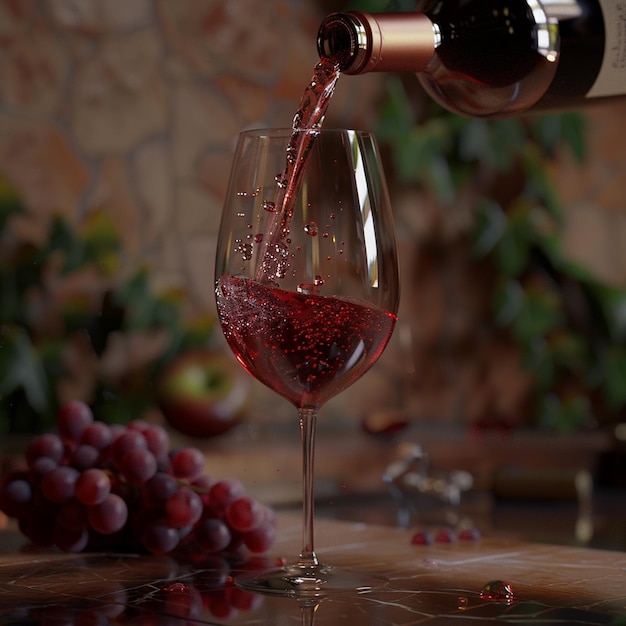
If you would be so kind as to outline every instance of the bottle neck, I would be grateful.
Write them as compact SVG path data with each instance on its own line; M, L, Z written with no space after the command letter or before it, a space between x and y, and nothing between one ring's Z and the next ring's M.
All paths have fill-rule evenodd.
M422 13L406 13L374 14L358 12L334 13L326 17L319 29L317 41L318 53L322 59L326 58L339 65L341 71L346 74L360 74L373 71L380 72L421 72L426 68L433 57L438 40L438 28Z

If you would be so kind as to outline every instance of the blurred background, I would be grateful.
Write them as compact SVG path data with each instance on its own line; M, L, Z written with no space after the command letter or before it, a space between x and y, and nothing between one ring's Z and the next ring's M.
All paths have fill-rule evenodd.
M51 429L58 406L76 397L90 402L97 418L116 423L141 418L169 424L182 437L207 435L208 464L222 474L240 474L272 500L289 502L297 485L277 493L276 480L299 473L298 427L292 407L255 382L238 387L232 426L197 425L204 417L178 404L174 419L163 410L167 400L185 395L184 369L206 364L206 406L238 385L214 315L213 274L215 240L237 132L248 127L289 126L317 59L315 36L322 17L333 10L410 10L411 2L297 0L0 0L0 432L6 447L23 436ZM575 478L586 471L595 484L610 488L626 486L626 301L625 106L623 101L576 112L494 121L460 119L427 100L413 75L368 75L340 78L325 124L376 131L383 154L398 231L403 289L399 324L387 352L366 378L329 403L321 413L318 473L327 505L338 495L376 492L389 462L407 458L404 444L416 441L428 449L429 463L442 471L467 470L477 486L510 497L513 483L527 495L554 470L554 488L545 495L579 502ZM336 430L345 434L338 449Z

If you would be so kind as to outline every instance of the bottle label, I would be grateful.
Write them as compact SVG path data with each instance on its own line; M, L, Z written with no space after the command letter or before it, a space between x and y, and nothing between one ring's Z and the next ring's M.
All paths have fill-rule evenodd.
M586 97L600 97L626 94L626 0L600 0L600 4L603 15L605 27L605 42L604 57L601 69L592 87Z

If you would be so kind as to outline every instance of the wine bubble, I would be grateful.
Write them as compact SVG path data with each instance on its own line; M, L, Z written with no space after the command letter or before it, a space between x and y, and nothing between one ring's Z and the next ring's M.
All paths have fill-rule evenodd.
M316 283L301 283L297 285L297 292L304 295L315 295L318 291Z
M256 233L258 234L254 235L254 242L258 244L262 243L263 239L263 234L261 233Z
M248 261L252 258L253 254L253 248L252 244L248 243L244 243L239 239L235 248L235 252L241 255L241 256L244 261Z
M282 242L277 242L271 249L266 251L265 257L263 261L262 268L263 274L268 277L284 278L290 268L289 257L289 250L287 245Z
M286 162L290 165L294 165L296 161L295 155L296 153L296 146L295 146L290 143L286 151ZM297 118L294 118L294 122L295 120Z
M292 124L294 128L300 128L302 124L303 113L301 109L298 109L293 117Z
M266 200L265 202L264 200L262 207L265 211L273 213L277 212L277 210L276 203L272 201Z
M324 280L320 275L316 275L314 283L317 286L321 286L324 284Z
M317 224L313 221L309 221L304 227L304 231L311 236L315 236L318 234L319 230Z

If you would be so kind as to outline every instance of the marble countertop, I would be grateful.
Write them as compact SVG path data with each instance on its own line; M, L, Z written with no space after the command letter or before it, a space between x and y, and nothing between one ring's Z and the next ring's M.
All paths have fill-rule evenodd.
M303 609L295 599L253 595L240 591L231 583L239 568L215 557L193 566L168 557L108 554L61 554L23 549L19 536L6 532L0 535L0 625L31 624L242 624L250 625L281 624L332 625L353 622L365 625L457 624L465 621L472 624L619 624L626 622L626 553L522 542L516 539L489 538L414 546L411 530L321 519L315 524L318 552L321 561L381 576L386 581L380 587L366 594L341 593L324 598L317 606ZM277 560L294 556L300 550L300 517L280 513L278 539L265 561L273 565ZM487 599L480 596L484 586L497 581L509 585L513 598ZM256 559L243 567L258 566L263 559Z

